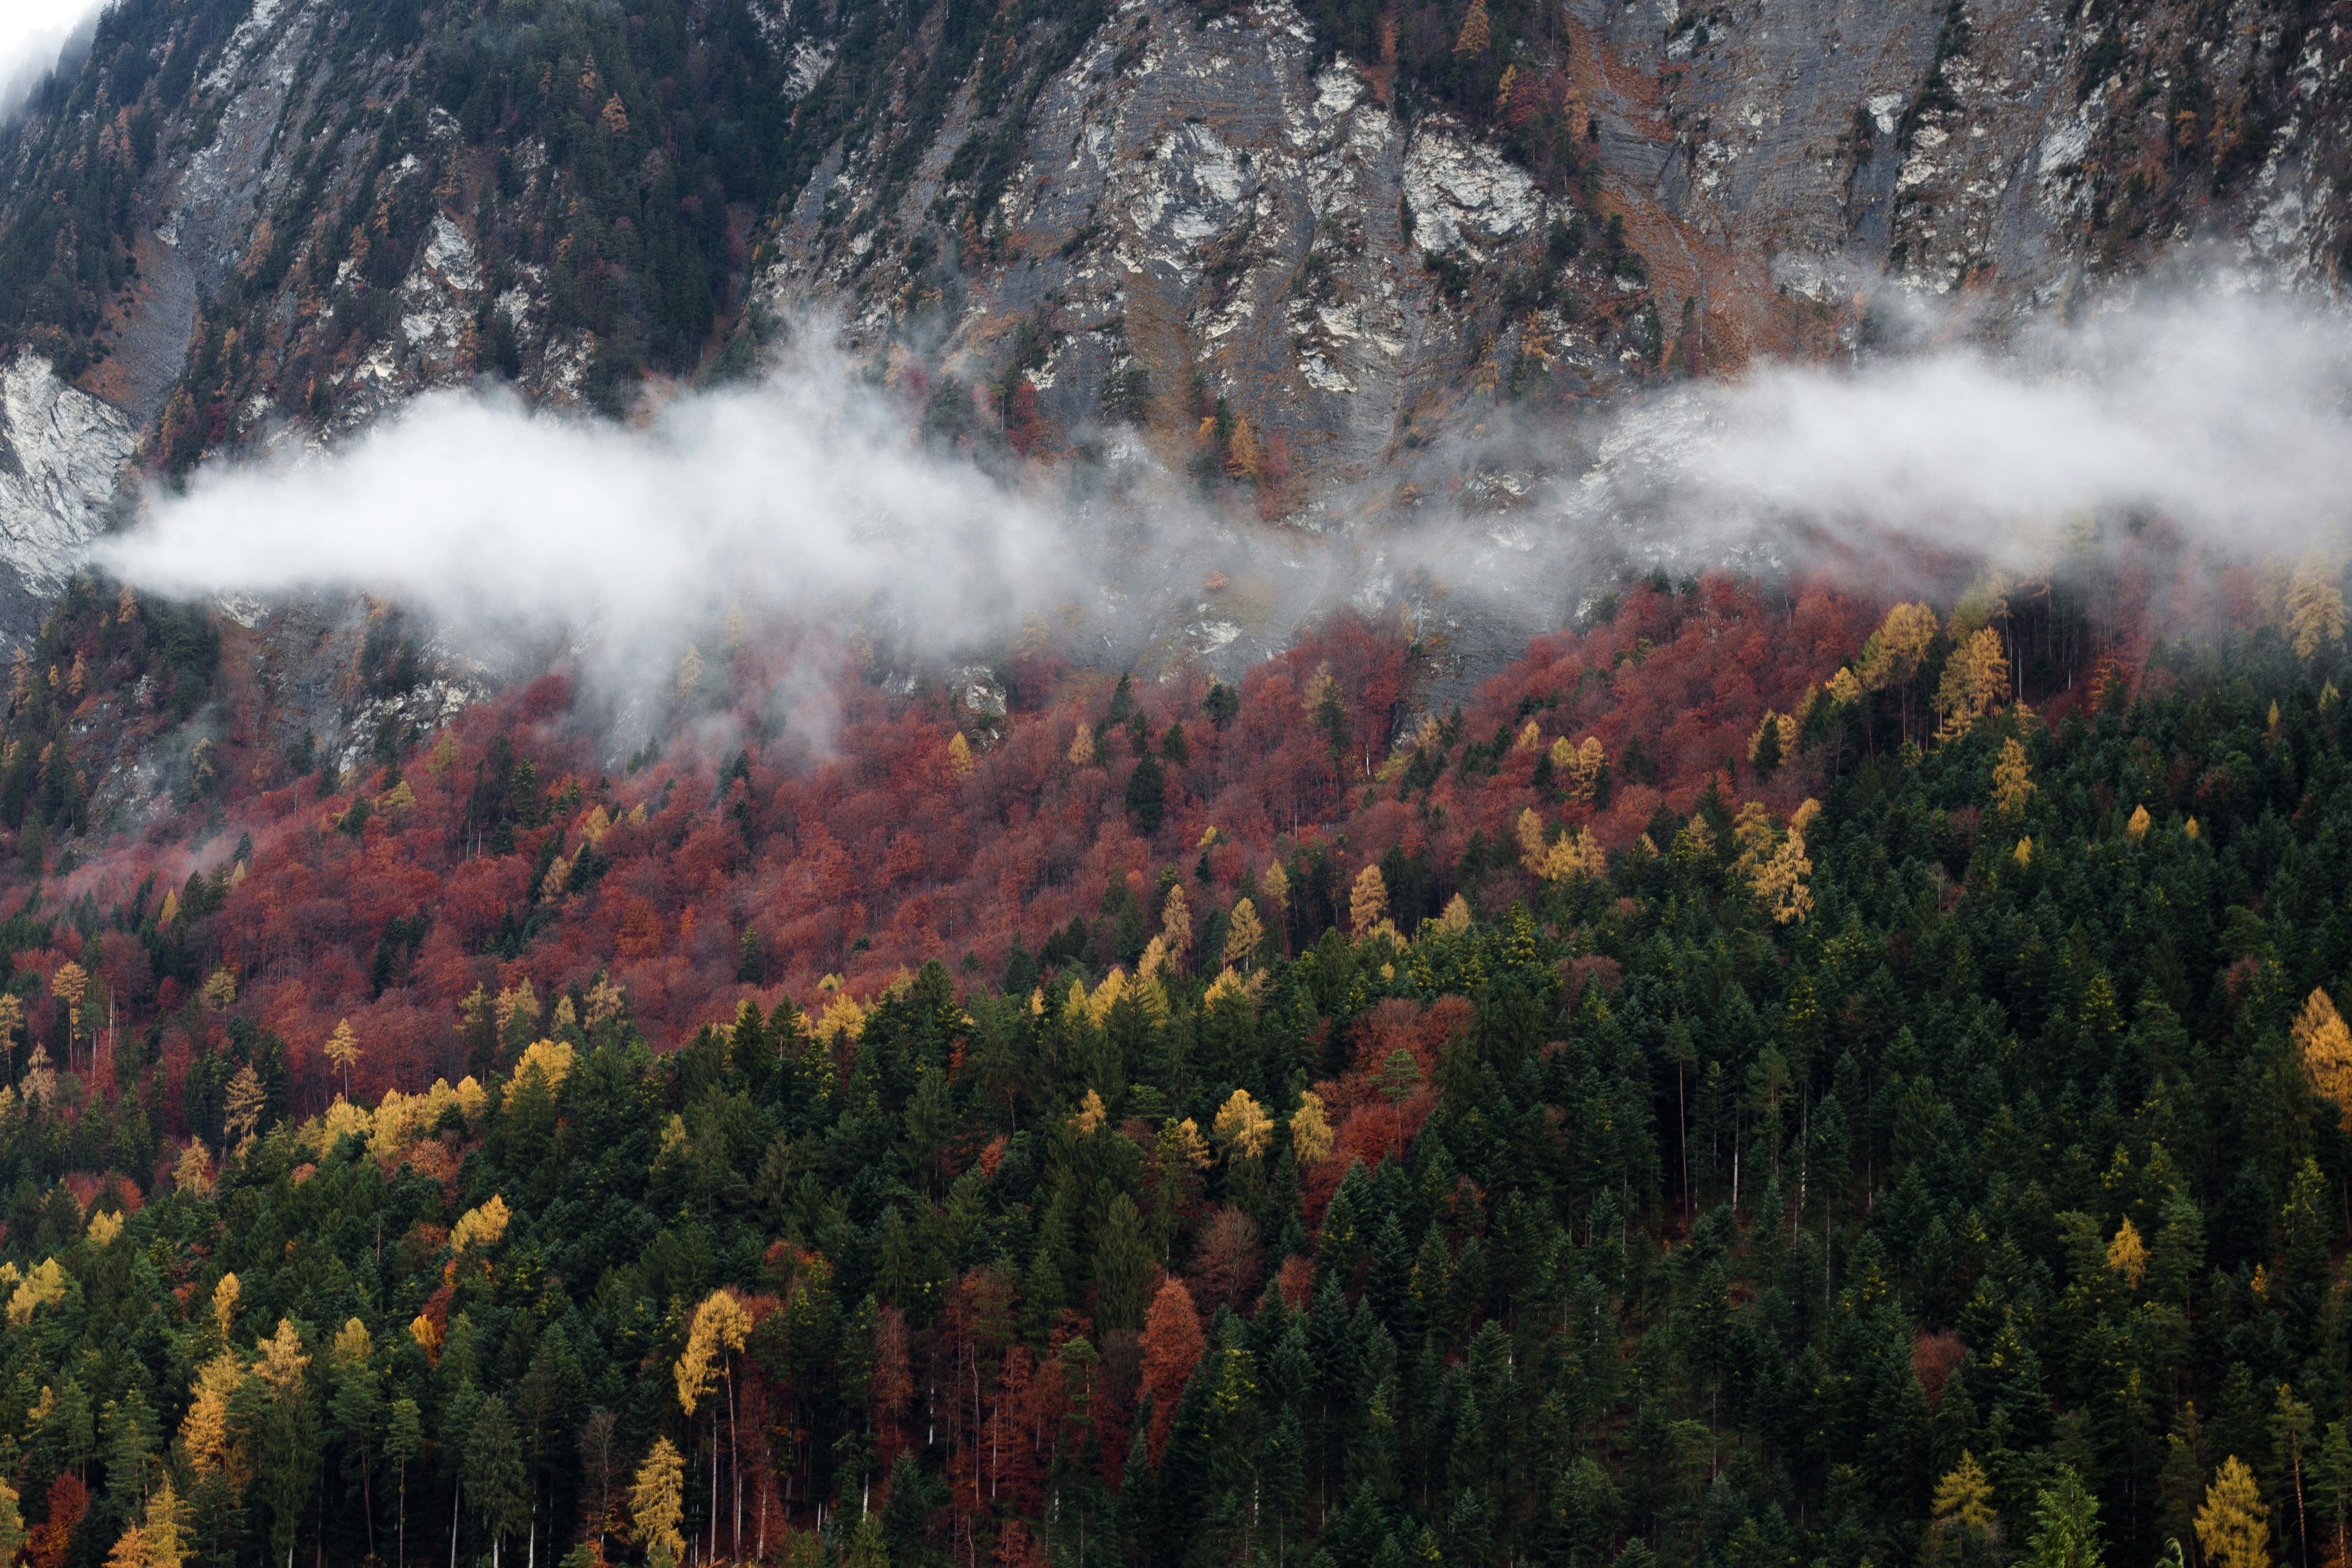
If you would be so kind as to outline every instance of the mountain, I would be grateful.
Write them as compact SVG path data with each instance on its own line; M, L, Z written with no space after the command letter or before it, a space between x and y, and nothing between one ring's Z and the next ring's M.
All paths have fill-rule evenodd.
M2351 190L2344 0L118 0L0 144L0 1568L495 1567L1155 1568L2343 1568L2352 1508L2352 741L2337 285ZM289 558L368 532L381 574L425 558L464 590L412 595L354 571L265 597L239 564L160 593L124 542ZM1750 468L1844 468L1783 532L1718 525L1706 489L1672 490L1713 423ZM2193 342L2110 312L2186 257L2202 269ZM422 516L402 464L492 495ZM851 474L727 465L793 437ZM2134 328L2053 356L2043 325L2090 317Z
M1573 415L1623 391L1776 357L1863 353L1904 332L1904 296L1958 301L1978 332L2083 306L2169 247L2198 242L2251 277L2331 288L2341 260L2347 152L2341 7L2325 4L1890 3L1340 5L866 4L124 0L106 12L86 63L47 85L0 145L0 353L9 356L0 522L17 638L58 585L61 549L107 525L121 475L165 483L210 456L341 437L426 388L503 378L535 402L611 413L753 368L775 334L811 321L920 398L948 435L979 428L1046 458L1130 425L1171 471L1236 479L1261 517L1327 529L1404 515L1435 492L1472 509L1523 506L1531 478L1582 460Z

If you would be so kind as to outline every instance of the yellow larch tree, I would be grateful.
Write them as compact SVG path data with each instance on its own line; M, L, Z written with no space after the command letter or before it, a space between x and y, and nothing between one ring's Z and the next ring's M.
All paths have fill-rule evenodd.
M227 1085L225 1095L225 1125L226 1141L233 1146L240 1146L257 1131L265 1103L265 1093L257 1075L249 1063L239 1068Z
M2196 1534L2212 1568L2270 1568L2268 1516L2254 1477L2245 1463L2234 1455L2226 1458L2207 1489L2204 1502L2195 1518Z
M1454 50L1455 54L1475 58L1485 53L1491 43L1491 26L1485 0L1472 0Z
M2326 991L2315 987L2290 1027L2314 1094L2335 1107L2347 1124L2352 1124L2352 1031Z
M207 978L199 993L203 1005L215 1013L223 1013L235 1003L238 992L235 973L225 964L216 968Z
M630 1486L628 1499L635 1538L647 1552L648 1563L662 1568L675 1568L686 1546L678 1529L683 1511L684 1467L681 1454L667 1436L657 1437Z
M1192 925L1188 905L1181 884L1171 887L1162 909L1160 935L1165 942L1165 951L1170 966L1181 973L1192 942Z
M733 1292L721 1289L704 1300L694 1313L686 1347L674 1367L674 1379L681 1408L690 1417L704 1396L716 1385L724 1370L724 1358L729 1352L741 1351L753 1326L750 1314Z
M2148 1254L2139 1232L2130 1219L2126 1217L2106 1249L2105 1260L2108 1269L2124 1277L2130 1288L2137 1291L2145 1277L2148 1262Z
M1935 708L1943 720L1937 734L1947 740L1963 733L1975 721L1995 710L2008 694L2009 666L2000 633L1989 626L1979 629L1958 645L1948 661L1935 698Z
M2126 833L2136 843L2144 840L2151 826L2152 819L2146 806L2143 803L2136 806L2126 824Z
M1572 799L1591 800L1606 759L1605 750L1597 737L1589 735L1560 761L1562 786ZM1563 736L1555 752L1564 749L1566 743Z
M1222 956L1224 964L1247 971L1254 963L1263 943L1265 932L1252 900L1244 897L1236 901L1230 914Z
M2005 738L1992 770L1995 803L2002 820L2013 823L2021 819L2036 786L2032 780L2030 760L2019 741L2013 736Z
M1933 1492L1925 1561L1935 1564L1957 1557L1963 1561L1980 1560L1999 1542L2000 1528L1990 1480L1971 1452L1964 1450L1957 1466L1937 1482Z
M1863 689L1874 691L1893 687L1903 689L1902 721L1907 734L1909 685L1938 632L1938 620L1933 609L1923 603L1895 605L1865 644L1859 663L1859 683Z
M1255 481L1261 476L1261 458L1246 416L1236 415L1228 446L1227 471L1230 477Z
M1546 882L1559 884L1602 874L1606 869L1606 854L1587 827L1580 826L1574 834L1564 836L1547 848L1540 875Z
M1070 765L1080 767L1092 766L1097 758L1097 750L1093 731L1089 726L1080 723L1077 728L1066 754Z
M1545 826L1540 816L1531 807L1524 809L1517 820L1515 831L1520 852L1520 865L1532 876L1542 877L1549 852Z
M969 776L974 765L971 749L966 738L960 730L952 735L947 749L947 761L951 774L959 778Z
M1388 894L1378 864L1367 865L1355 879L1351 889L1349 908L1351 933L1360 940L1370 935L1387 914Z
M2343 595L2318 552L2307 552L2290 579L2286 603L2288 629L2296 656L2309 660L2324 647L2342 642L2347 619Z
M128 1526L107 1558L107 1568L179 1568L194 1550L188 1536L187 1505L175 1494L168 1471L154 1492L149 1495L141 1521Z
M1801 923L1809 917L1813 906L1808 881L1812 867L1807 855L1803 835L1791 831L1768 856L1761 858L1749 876L1755 896L1778 924Z
M1264 1152L1273 1136L1274 1121L1244 1089L1235 1089L1220 1108L1213 1124L1213 1136L1226 1148L1228 1158L1255 1158Z
M228 1342L241 1296L241 1283L235 1272L227 1272L216 1282L211 1296L211 1307L216 1333L224 1346Z
M68 961L53 973L49 987L52 996L65 1003L68 1010L68 1071L73 1068L71 1043L79 1037L81 1008L89 982L87 972L77 963Z
M461 1215L449 1235L449 1246L457 1252L485 1251L495 1247L502 1239L510 1221L510 1212L500 1195L494 1193L481 1205Z
M1289 879L1280 861L1276 860L1270 863L1260 883L1261 895L1267 911L1278 921L1283 918L1286 910Z
M322 1046L322 1053L335 1068L339 1069L343 1079L345 1097L349 1096L351 1069L364 1054L349 1019L345 1017L340 1020L336 1027Z
M6 1318L11 1326L19 1327L28 1323L37 1309L57 1305L67 1294L67 1279L62 1268L53 1257L33 1267L16 1282L6 1304Z
M1452 934L1460 934L1467 931L1472 923L1472 914L1465 897L1457 891L1453 896L1437 918L1438 927Z
M1302 1091L1299 1108L1289 1120L1294 1154L1297 1164L1303 1167L1317 1164L1329 1157L1337 1142L1323 1101L1313 1090Z
M281 1318L273 1335L257 1342L258 1358L252 1363L251 1371L270 1388L273 1398L283 1402L296 1392L311 1358L303 1350L300 1335L289 1319Z

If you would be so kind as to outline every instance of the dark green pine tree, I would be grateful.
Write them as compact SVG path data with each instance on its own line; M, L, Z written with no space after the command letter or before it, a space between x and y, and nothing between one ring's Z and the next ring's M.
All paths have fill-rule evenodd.
M489 1545L492 1568L499 1563L505 1542L527 1531L530 1512L521 1444L509 1408L503 1399L493 1394L482 1400L471 1424L465 1447L468 1502L478 1527Z
M1165 772L1159 759L1148 751L1139 755L1127 780L1124 796L1125 812L1139 835L1149 837L1157 832L1165 816Z

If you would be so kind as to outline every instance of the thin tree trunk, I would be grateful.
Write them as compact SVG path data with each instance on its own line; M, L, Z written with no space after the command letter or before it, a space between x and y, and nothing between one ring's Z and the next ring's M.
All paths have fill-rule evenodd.
M1685 1194L1686 1221L1692 1217L1695 1212L1691 1188L1688 1142L1688 1123L1686 1097L1685 1089L1685 1062L1677 1058L1678 1134Z
M730 1467L732 1478L733 1509L730 1551L740 1561L740 1521L742 1500L742 1481L740 1465L740 1426L730 1364L727 1373L728 1384L730 1427Z

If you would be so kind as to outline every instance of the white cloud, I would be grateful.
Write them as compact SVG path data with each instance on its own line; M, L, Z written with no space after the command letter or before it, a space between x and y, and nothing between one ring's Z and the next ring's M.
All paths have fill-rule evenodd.
M44 76L58 63L60 54L78 31L96 17L103 0L0 0L0 122L11 117Z

